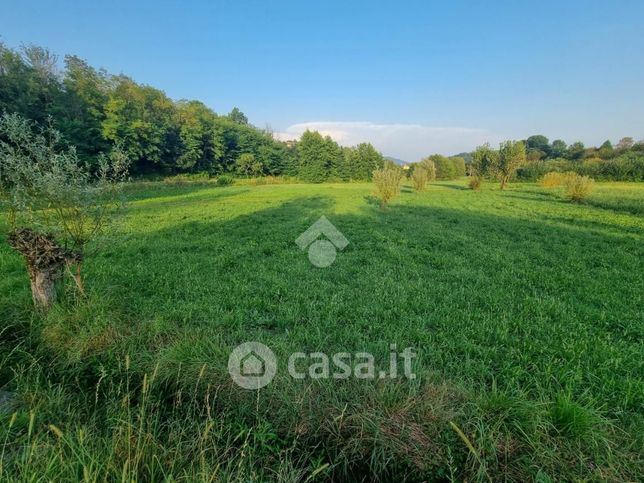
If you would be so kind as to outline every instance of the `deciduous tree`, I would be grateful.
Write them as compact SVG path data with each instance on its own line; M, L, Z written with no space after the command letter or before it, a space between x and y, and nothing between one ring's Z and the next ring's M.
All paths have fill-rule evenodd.
M56 301L56 283L66 267L71 274L79 291L84 294L82 267L88 243L104 232L109 222L122 206L121 187L127 173L127 158L118 147L108 156L99 156L98 168L95 172L79 159L74 148L61 148L59 132L50 127L42 133L35 131L33 124L16 114L5 114L0 119L0 199L11 230L8 239L11 246L22 254L25 259L31 283L33 299L37 307L47 309Z
M492 166L492 170L495 175L500 181L500 189L503 190L518 168L524 164L526 160L526 155L525 144L520 141L506 141L501 143L496 161Z

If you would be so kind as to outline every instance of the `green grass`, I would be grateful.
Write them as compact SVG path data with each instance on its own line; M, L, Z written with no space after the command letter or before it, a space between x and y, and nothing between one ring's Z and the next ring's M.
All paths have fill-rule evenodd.
M131 206L117 237L86 263L88 300L66 299L44 319L32 314L26 276L20 258L3 243L0 252L0 315L5 320L0 351L2 385L18 394L14 412L5 413L0 478L22 480L93 479L304 481L308 479L359 480L636 480L642 473L644 386L643 382L644 184L600 182L586 203L572 205L554 191L520 183L503 192L486 184L481 192L466 190L464 181L431 183L423 194L406 187L386 212L379 209L370 184L279 185L215 187L211 185L146 183L131 188ZM283 368L290 352L372 352L381 366L389 359L389 343L416 348L415 380L292 380ZM275 381L257 393L233 385L226 370L229 351L240 343L254 340L270 345L281 363ZM328 269L316 269L293 241L323 214L351 241Z

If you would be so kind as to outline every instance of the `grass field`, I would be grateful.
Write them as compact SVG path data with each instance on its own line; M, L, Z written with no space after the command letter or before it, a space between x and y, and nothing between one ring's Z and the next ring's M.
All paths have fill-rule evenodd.
M130 189L131 204L117 236L85 264L89 298L75 301L69 296L45 318L33 315L24 264L3 242L0 249L1 384L16 397L4 414L0 479L54 480L63 479L294 481L315 480L476 480L547 481L585 479L634 481L641 477L644 424L643 341L644 245L644 184L600 182L586 204L570 204L553 191L530 184L514 184L505 193L487 184L480 193L467 190L463 181L431 183L423 194L406 187L387 211L380 211L369 184L231 186L140 184ZM386 365L391 344L416 349L415 379L349 380L294 380L282 369L291 352L371 352L379 365ZM226 369L230 350L244 341L261 341L273 350L280 361L275 381L257 392L234 386ZM294 240L323 214L350 240L330 268L315 268Z

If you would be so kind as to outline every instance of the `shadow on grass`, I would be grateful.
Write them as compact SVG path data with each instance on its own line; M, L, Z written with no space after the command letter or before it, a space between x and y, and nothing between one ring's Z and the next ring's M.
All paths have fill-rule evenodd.
M456 386L472 388L469 397L497 387L549 402L563 390L575 396L590 392L599 405L635 414L643 399L627 382L638 370L640 296L642 292L642 241L616 234L596 234L562 220L562 226L451 208L393 206L387 211L375 210L370 198L359 213L335 214L333 198L304 197L227 220L185 220L156 231L132 234L129 239L87 262L88 286L99 294L109 294L118 306L119 319L96 313L67 314L51 322L47 333L59 343L73 344L79 367L97 361L96 367L109 372L123 353L129 354L138 373L159 369L159 378L191 393L214 386L226 410L277 428L287 440L302 438L311 447L318 445L332 454L341 445L321 428L295 427L317 410L321 421L344 421L345 410L364 417L354 428L341 427L354 438L356 452L346 457L347 473L375 474L371 461L384 461L391 473L408 464L419 471L436 464L432 440L444 433L458 403ZM390 343L417 348L419 356L414 368L419 379L390 385L353 381L343 384L292 381L286 376L276 379L263 393L245 393L227 380L226 361L233 346L251 340L267 343L282 362L294 351L371 352L378 362L388 360ZM294 240L323 214L350 241L326 270L314 267ZM398 452L398 437L410 427L421 436L403 449L418 449L413 453ZM390 415L373 432L386 437L381 447L363 433L378 415ZM435 393L431 380L449 381L448 397ZM446 399L438 424L433 408L438 397ZM422 394L412 412L405 413L410 394ZM537 451L524 460L543 464ZM452 446L466 456L462 443L456 439ZM155 206L152 216L165 216ZM383 426L393 419L400 427ZM375 458L359 458L363 450ZM56 348L64 359L66 346Z
M626 197L606 199L602 199L602 193L592 194L580 204L607 210L629 214L640 215L644 215L644 199L636 197ZM514 193L526 193L532 196L523 196L515 194L508 195L506 196L533 201L542 201L569 204L571 202L563 196L562 189L543 190L526 188L519 189ZM533 198L534 195L541 199Z
M584 202L587 204L599 208L616 212L644 216L644 199L628 199L602 200L591 197Z
M634 268L641 265L644 253L637 237L623 236L624 227L614 227L614 233L598 233L584 228L598 228L598 224L557 217L558 225L437 207L415 207L410 211L394 205L384 212L374 200L358 214L334 215L332 198L298 198L281 205L222 221L185 221L168 228L130 237L124 245L101 255L88 278L102 280L137 318L157 318L218 326L225 331L227 326L275 330L283 333L301 324L332 323L334 316L362 326L370 318L377 325L383 323L388 311L403 319L417 313L432 313L451 307L447 317L521 317L523 303L535 304L536 314L540 312L538 301L556 294L571 301L582 311L602 307L607 296L615 303L609 313L601 315L604 325L620 324L634 315L638 289L642 289L642 279ZM306 251L299 250L294 240L323 214L349 239L349 246L338 252L335 264L325 271L309 264ZM425 298L415 308L408 303L407 290L415 290ZM492 306L480 299L485 294L495 300ZM596 288L591 292L585 288L589 282Z
M429 185L427 186L434 186L439 187L456 190L468 190L470 189L466 186L462 185L457 185L452 183L446 182L432 182L427 184Z
M145 201L155 199L164 200L168 200L175 197L185 197L185 199L194 200L196 194L208 191L208 195L204 194L203 197L211 197L215 198L223 196L230 196L243 193L249 190L250 188L234 186L220 187L213 183L197 183L175 184L151 183L148 185L134 182L130 185L126 185L125 194L129 202Z
M381 204L381 200L377 197L374 195L368 195L363 197L363 199L368 205L376 208L380 208Z

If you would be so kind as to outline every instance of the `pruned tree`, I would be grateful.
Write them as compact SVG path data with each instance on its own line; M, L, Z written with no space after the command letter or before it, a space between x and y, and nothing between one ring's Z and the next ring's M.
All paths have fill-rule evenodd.
M472 162L470 168L470 176L471 174L470 186L474 189L480 189L484 176L490 174L498 163L498 158L499 154L497 150L492 149L488 142L476 148L472 155Z
M373 181L376 191L376 195L380 200L382 209L386 208L389 202L395 198L400 192L400 186L403 175L402 170L398 167L384 167L384 168L373 171Z
M426 187L428 180L428 172L424 167L419 165L415 167L413 171L411 176L414 187L416 191L424 191Z
M427 173L428 181L432 181L436 180L437 175L436 174L436 168L435 164L433 160L429 158L425 158L420 161L419 166L425 169Z
M501 143L495 161L491 164L492 172L500 182L500 189L503 190L518 168L524 164L526 160L526 153L525 144L520 141L506 141Z
M82 268L88 244L104 233L111 220L123 207L122 187L127 175L128 161L123 151L117 147L108 155L99 155L96 170L91 170L88 164L79 160L74 148L61 148L60 133L50 126L36 131L32 123L16 114L5 114L0 119L0 200L7 216L10 232L8 238L9 244L24 256L30 278L33 299L36 307L48 309L56 301L56 284L66 270L71 274L78 291L84 295Z

